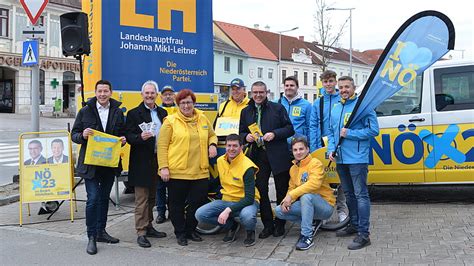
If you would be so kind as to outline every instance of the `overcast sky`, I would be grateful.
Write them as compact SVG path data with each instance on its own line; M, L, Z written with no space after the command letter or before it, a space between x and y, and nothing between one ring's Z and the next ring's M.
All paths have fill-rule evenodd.
M454 25L456 34L455 45L455 50L450 53L454 58L460 59L464 52L464 59L474 59L474 15L466 0L401 0L395 1L377 0L326 0L326 3L336 8L356 8L352 12L352 30L353 48L362 51L370 49L384 48L397 29L409 18L420 11L429 10L434 10L442 12L450 18ZM250 27L259 24L262 31L267 24L273 32L299 27L299 29L285 34L293 36L305 36L305 40L311 41L316 40L314 17L316 7L315 0L213 0L213 12L214 20L222 21ZM349 16L349 11L327 11L335 28L339 28ZM339 45L345 48L349 48L349 25L348 23Z

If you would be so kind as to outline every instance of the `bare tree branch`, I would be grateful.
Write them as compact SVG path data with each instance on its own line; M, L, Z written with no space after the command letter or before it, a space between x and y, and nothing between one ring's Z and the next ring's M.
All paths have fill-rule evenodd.
M317 41L317 45L322 51L319 58L322 62L321 69L324 72L331 62L332 56L334 52L331 48L337 46L339 40L343 34L346 26L349 20L348 17L338 31L334 32L333 29L333 25L331 21L331 16L327 16L327 9L333 5L331 4L327 4L325 0L316 0L316 9L314 17L315 38Z

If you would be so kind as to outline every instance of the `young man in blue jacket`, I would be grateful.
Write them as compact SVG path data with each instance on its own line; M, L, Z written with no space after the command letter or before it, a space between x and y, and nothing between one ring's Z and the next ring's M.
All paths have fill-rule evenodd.
M322 142L321 143L321 138L328 135L329 127L329 122L333 106L339 102L340 98L339 92L336 88L337 82L336 73L331 70L326 70L320 75L320 79L322 83L323 87L322 91L322 95L319 99L315 100L312 107L310 123L310 132L311 138L309 139L310 147L310 151L312 152L324 146Z
M328 153L329 159L337 164L336 168L347 200L351 222L346 228L336 233L338 237L354 235L357 234L353 242L348 245L348 249L353 250L361 249L366 246L370 245L369 231L370 217L370 200L367 185L367 180L370 145L370 139L379 134L379 129L376 114L373 110L355 123L351 124L349 129L344 127L354 108L358 99L355 93L355 87L353 79L348 76L343 76L338 79L338 85L341 97L340 103L336 104L332 110L330 124L330 129L328 133ZM338 145L341 137L344 140Z
M311 137L309 142L310 144L310 151L312 152L324 146L322 140L322 138L327 136L330 126L330 118L332 109L340 100L339 90L336 88L337 82L337 73L331 70L326 70L319 76L323 86L322 91L322 96L313 103L310 122L310 133ZM339 186L337 193L336 207L340 221L347 219L347 210L346 201L342 187L343 186Z
M284 93L278 102L284 106L289 116L291 122L295 131L295 135L287 139L289 150L291 150L291 141L293 137L298 137L305 136L309 144L310 140L310 127L311 105L308 101L298 94L298 90L299 86L297 78L293 76L290 76L284 79Z

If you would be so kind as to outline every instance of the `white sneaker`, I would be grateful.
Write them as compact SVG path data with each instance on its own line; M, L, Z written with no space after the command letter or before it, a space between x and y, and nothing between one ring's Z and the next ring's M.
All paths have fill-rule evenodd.
M345 220L348 216L344 211L340 211L339 213L338 211L339 220L340 222Z

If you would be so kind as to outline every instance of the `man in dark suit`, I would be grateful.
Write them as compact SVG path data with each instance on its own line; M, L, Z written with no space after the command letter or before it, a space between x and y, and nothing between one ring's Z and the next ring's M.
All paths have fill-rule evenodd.
M295 134L293 126L283 105L269 101L267 98L267 88L265 83L258 81L252 84L251 90L252 98L241 113L239 127L239 133L242 139L251 144L250 156L253 161L259 168L256 179L256 185L261 196L260 205L261 218L264 225L263 231L259 234L259 238L266 238L273 234L274 237L282 236L285 232L285 221L277 218L273 221L273 214L268 194L270 173L273 173L277 198L277 202L280 203L286 195L290 178L289 171L291 164L290 155L287 144L287 139ZM256 137L248 127L253 125L258 127L263 135Z
M31 158L25 161L23 165L33 165L44 164L46 163L46 159L41 153L43 149L42 144L39 140L33 140L29 142L28 147L29 154Z
M121 144L125 146L126 140L124 133L125 129L123 112L119 107L122 103L111 98L112 94L112 86L110 82L105 80L99 80L95 86L95 97L89 100L86 105L78 113L74 123L71 136L73 142L81 145L77 166L77 174L84 178L87 193L86 214L86 220L87 232L89 240L86 251L92 255L97 253L97 249L96 242L118 243L119 239L112 237L105 231L107 220L108 206L110 193L114 182L114 177L120 175L121 171L121 164L116 168L91 165L84 164L85 154L89 137L93 136L92 129L116 136L120 137Z
M68 156L67 156L63 154L64 148L64 144L62 140L60 139L54 139L51 143L51 150L53 154L52 156L47 159L47 163L57 164L62 163L67 163L68 161Z
M164 109L156 105L155 101L158 94L158 85L153 81L147 81L142 85L141 95L144 101L135 108L128 112L126 122L126 137L128 142L131 146L128 177L129 184L135 187L135 227L138 235L137 242L140 247L148 248L152 246L147 237L152 237L159 238L166 237L165 233L156 231L152 226L153 218L153 207L155 204L156 193L158 178L158 169L156 143L163 120L167 113ZM143 123L152 123L151 127L143 126Z

